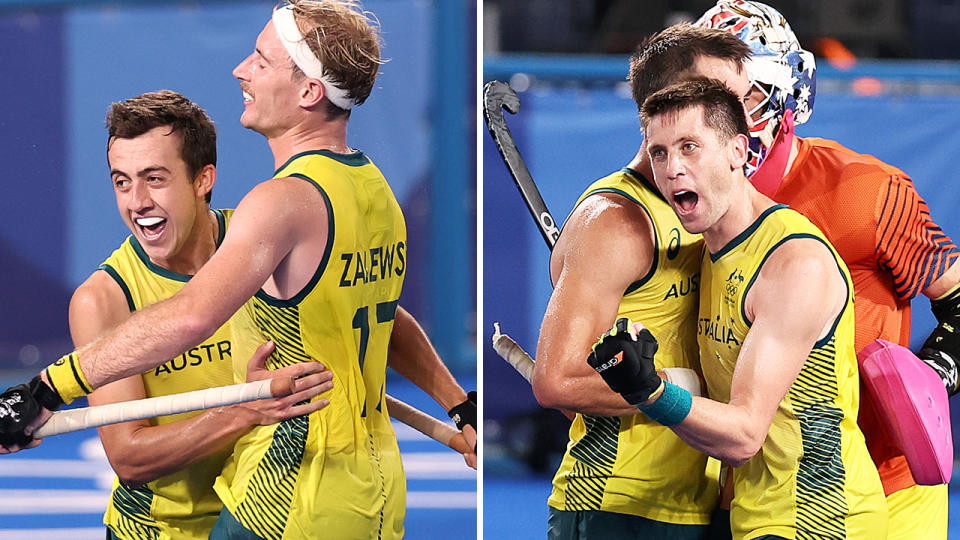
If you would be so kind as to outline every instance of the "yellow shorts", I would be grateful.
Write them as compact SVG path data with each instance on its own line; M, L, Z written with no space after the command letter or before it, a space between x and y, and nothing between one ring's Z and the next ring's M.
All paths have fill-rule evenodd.
M935 486L922 486L916 485L896 492L887 497L889 516L888 540L946 540L948 527L948 486L944 484Z

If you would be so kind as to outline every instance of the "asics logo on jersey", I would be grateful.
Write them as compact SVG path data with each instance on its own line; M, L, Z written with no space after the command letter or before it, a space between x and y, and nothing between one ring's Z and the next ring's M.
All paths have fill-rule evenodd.
M667 252L666 252L668 260L672 260L676 258L680 252L681 242L681 236L678 228L673 228L670 233L671 237L670 241L667 248Z

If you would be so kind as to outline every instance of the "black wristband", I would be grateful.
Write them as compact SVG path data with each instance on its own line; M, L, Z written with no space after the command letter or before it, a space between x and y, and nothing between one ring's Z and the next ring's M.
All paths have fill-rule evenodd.
M58 393L54 391L37 375L26 385L31 394L38 403L46 409L54 412L64 405L64 402Z
M468 399L452 408L448 412L449 417L453 419L458 429L462 430L464 426L469 425L476 430L477 418L477 391L471 391L467 394Z

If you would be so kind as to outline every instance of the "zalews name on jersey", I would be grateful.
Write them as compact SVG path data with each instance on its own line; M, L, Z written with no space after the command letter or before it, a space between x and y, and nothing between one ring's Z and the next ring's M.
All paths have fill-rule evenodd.
M231 342L228 340L223 340L218 342L203 344L193 348L165 363L157 367L155 371L155 377L164 373L171 374L176 371L180 371L190 366L197 366L201 365L205 362L211 362L231 359Z
M405 243L401 241L394 244L379 246L356 252L342 253L340 259L343 265L339 286L346 287L370 283L402 275L405 270Z

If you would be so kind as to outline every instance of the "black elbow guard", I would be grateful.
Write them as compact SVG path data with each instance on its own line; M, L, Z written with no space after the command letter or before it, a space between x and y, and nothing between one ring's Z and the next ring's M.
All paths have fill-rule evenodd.
M932 333L927 339L918 354L919 358L938 373L944 383L949 395L955 395L960 389L960 370L957 365L960 361L960 289L946 297L938 300L931 300L931 308L939 323Z

